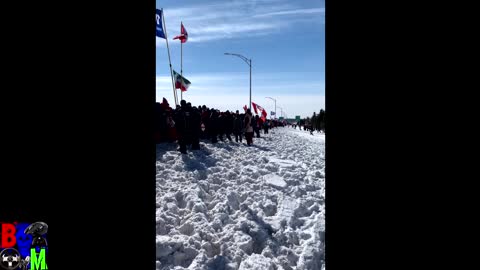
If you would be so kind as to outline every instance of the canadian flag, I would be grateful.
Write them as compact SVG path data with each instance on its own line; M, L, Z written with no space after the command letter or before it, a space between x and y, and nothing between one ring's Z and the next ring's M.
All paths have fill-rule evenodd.
M266 118L267 114L265 110L259 105L253 102L252 103L253 107L256 114L258 114L258 110L263 115L261 116Z
M252 103L252 104L255 114L258 114L257 108L257 104L253 102Z
M257 104L257 108L261 113L262 115L265 110L261 107L261 106Z

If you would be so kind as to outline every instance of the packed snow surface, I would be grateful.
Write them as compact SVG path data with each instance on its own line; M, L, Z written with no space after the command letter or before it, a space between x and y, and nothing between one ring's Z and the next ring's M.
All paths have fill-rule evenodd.
M201 150L193 151L189 149L187 155L180 155L175 144L157 144L157 168L156 253L158 270L175 269L230 269L251 270L324 269L325 212L324 207L325 182L324 175L325 135L286 127L278 127L254 139L254 145L249 147L245 144L226 141L215 144L208 142L201 142Z

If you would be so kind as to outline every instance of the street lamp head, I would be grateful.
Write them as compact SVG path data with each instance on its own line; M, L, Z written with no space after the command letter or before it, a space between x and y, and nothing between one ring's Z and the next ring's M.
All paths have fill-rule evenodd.
M276 99L275 99L271 97L264 97L270 99L276 102Z

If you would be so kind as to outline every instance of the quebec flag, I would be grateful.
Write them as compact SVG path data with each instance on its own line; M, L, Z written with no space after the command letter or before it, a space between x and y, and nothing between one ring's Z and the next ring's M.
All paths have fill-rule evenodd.
M166 39L165 34L163 28L163 10L156 9L156 36L162 38Z

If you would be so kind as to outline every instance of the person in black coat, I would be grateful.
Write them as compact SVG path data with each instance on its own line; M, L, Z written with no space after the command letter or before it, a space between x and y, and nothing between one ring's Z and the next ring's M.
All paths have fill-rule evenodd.
M264 134L268 134L268 128L270 123L267 119L263 124Z
M233 118L230 112L229 113L228 109L224 115L223 124L225 131L226 136L229 141L232 141L231 135L233 131Z
M177 109L174 114L174 120L178 139L178 143L180 147L180 151L182 154L186 154L186 145L188 140L189 140L188 136L187 121L187 116L190 114L187 114L187 110L186 101L182 99L180 108L177 107Z
M218 114L216 110L212 109L211 108L211 112L207 127L209 135L213 144L218 142L217 134L218 136L217 124L218 120Z
M234 114L233 123L233 133L235 136L235 140L237 143L240 139L240 142L242 142L242 136L244 125L243 126L243 121L245 117L240 115L238 110L237 109L235 116Z
M225 122L224 124L225 114L220 112L218 113L217 122L217 129L219 138L223 143L224 139L223 136L225 133Z
M201 116L201 129L200 138L203 139L207 139L209 138L208 133L208 125L210 113L206 106L204 105L203 105L200 112Z
M252 125L255 135L256 133L257 138L260 138L260 128L262 127L259 127L259 117L257 114L252 120Z
M187 104L186 102L185 119L186 119L185 132L186 144L191 146L193 137L194 130L194 126L192 114L193 114L193 109L190 102L188 102Z
M200 138L201 130L201 115L199 110L195 107L193 107L191 112L191 116L192 136L192 150L199 150L200 148L199 142Z
M245 130L245 136L247 141L247 145L249 146L253 144L253 135L254 133L252 125L254 121L253 118L253 116L250 110L251 109L247 109L245 116L244 122Z

